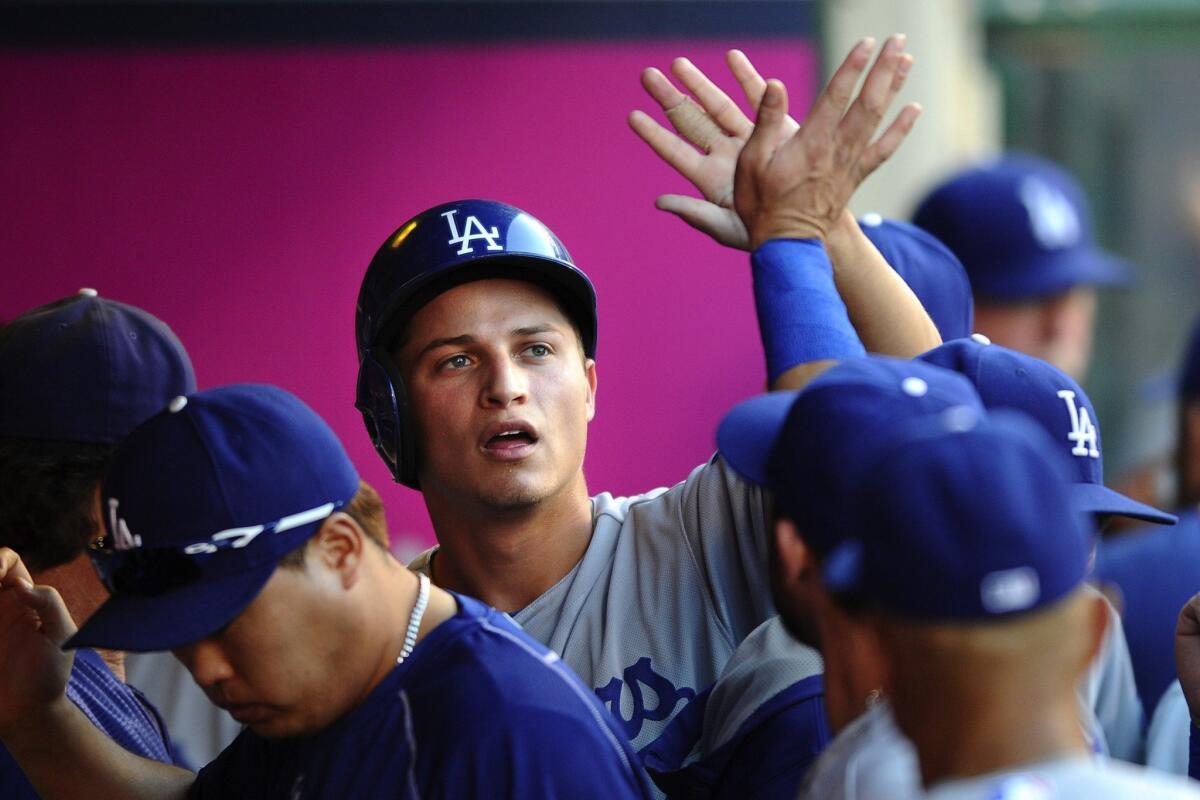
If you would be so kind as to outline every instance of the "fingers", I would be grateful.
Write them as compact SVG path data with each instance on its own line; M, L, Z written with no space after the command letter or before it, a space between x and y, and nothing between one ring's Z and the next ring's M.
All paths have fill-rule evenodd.
M740 138L748 137L752 128L752 123L726 93L709 80L707 76L685 57L673 60L672 72L696 99L707 114L726 134Z
M865 150L859 160L860 182L872 173L894 154L912 129L922 110L921 106L915 102L904 106L893 122L877 140Z
M848 146L861 143L864 149L877 128L903 82L912 63L911 56L902 52L906 39L902 34L889 37L868 74L857 97L846 112L838 128Z
M61 596L52 586L36 586L29 582L21 580L14 587L16 598L25 606L37 614L40 619L42 634L57 644L62 644L75 633L76 627L66 608Z
M757 123L742 152L739 162L746 161L750 163L765 162L792 133L786 126L787 118L788 101L786 89L780 81L772 79L767 82L758 113Z
M651 67L642 71L641 78L642 86L658 104L666 112L683 102L687 97L673 85L659 69Z
M742 51L735 49L729 51L726 55L726 61L732 74L738 82L748 102L757 114L766 86L766 81L760 74Z
M822 136L830 135L841 119L853 96L853 91L863 71L868 64L875 42L872 37L867 37L856 44L835 72L813 106L805 120L805 126Z
M656 201L656 207L675 215L692 227L708 235L723 245L739 249L747 250L749 246L746 231L736 213L713 203L682 195L667 194L659 197Z
M628 118L630 126L639 137L648 144L655 153L681 174L689 178L700 166L703 156L685 141L669 131L643 112L634 110Z
M0 548L0 587L9 587L22 580L32 585L32 577L16 552L9 548Z

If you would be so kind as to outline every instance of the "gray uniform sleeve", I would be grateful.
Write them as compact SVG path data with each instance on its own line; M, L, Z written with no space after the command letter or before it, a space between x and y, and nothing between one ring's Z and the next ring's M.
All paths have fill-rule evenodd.
M1128 647L1119 613L1108 603L1109 622L1101 649L1085 680L1085 691L1096 719L1102 729L1111 757L1140 764L1143 757L1143 736L1144 714L1136 687Z
M719 616L732 638L735 645L775 612L770 593L767 562L770 539L763 491L739 478L717 455L711 461L693 471L681 488L678 511L685 540Z

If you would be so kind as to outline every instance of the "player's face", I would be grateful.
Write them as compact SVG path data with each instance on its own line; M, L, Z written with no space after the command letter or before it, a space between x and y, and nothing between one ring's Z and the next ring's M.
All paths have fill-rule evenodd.
M1034 356L1050 363L1077 380L1084 380L1091 357L1096 300L1095 290L1089 287L1077 287L1068 292L1048 299L1025 303L997 305L981 302L976 305L975 328L994 343Z
M594 413L596 375L594 362L583 357L574 328L550 294L532 283L498 279L475 281L443 292L414 315L396 357L406 384L418 432L420 458L419 481L428 502L467 502L500 511L531 507L581 484L587 425Z
M273 738L311 734L328 726L362 700L362 659L356 664L347 654L355 651L340 635L345 627L337 617L341 592L335 573L308 566L301 568L277 568L260 594L226 627L206 639L173 651L212 701L260 735Z

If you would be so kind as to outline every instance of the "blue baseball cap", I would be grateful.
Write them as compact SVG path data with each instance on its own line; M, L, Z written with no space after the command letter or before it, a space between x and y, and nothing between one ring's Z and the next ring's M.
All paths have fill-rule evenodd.
M1091 529L1065 496L1070 471L1043 431L1019 413L1000 411L964 424L962 415L939 414L899 420L868 445L873 459L852 495L854 513L847 519L845 540L826 558L821 568L826 585L834 594L849 593L866 599L888 614L928 622L984 621L1032 611L1058 601L1082 583L1088 567Z
M861 229L888 262L913 291L931 317L943 340L965 337L973 332L974 304L970 284L961 262L947 247L927 232L912 224L886 219L877 214L866 214L859 221Z
M1129 263L1098 248L1086 202L1078 183L1058 166L1042 158L1025 154L1011 154L960 172L931 191L917 206L912 221L945 243L963 263L975 294L995 301L1012 302L1060 294L1077 285L1124 286L1132 283L1133 271Z
M921 355L920 359L964 375L973 383L987 409L1008 408L1027 414L1050 436L1054 446L1068 456L1072 469L1071 497L1078 511L1097 514L1120 515L1162 524L1174 524L1178 518L1105 487L1100 432L1095 411L1090 400L1080 385L1056 367L1032 356L989 343L985 336L976 335L969 338L950 341Z
M174 396L195 392L196 384L192 365L180 341L165 323L143 310L100 297L94 289L82 289L78 294L30 310L0 328L0 436L87 443L113 444L119 441L137 425L158 411Z
M99 574L112 595L64 646L147 651L171 649L205 638L229 623L258 595L282 558L315 534L326 518L353 498L360 479L336 435L316 413L291 393L270 385L240 384L174 398L166 408L137 428L118 446L102 488L102 512L107 534L104 550L91 552Z
M740 403L723 418L717 432L718 451L730 467L749 482L770 489L781 513L795 522L809 545L820 558L839 540L848 495L857 482L872 440L900 419L948 410L972 418L985 412L971 382L952 372L920 362L870 355L833 366L799 392L771 392Z

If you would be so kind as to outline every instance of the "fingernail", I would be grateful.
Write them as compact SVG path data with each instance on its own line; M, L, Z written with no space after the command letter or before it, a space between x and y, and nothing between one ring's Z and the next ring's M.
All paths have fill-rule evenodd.
M859 44L859 49L868 51L873 50L876 42L875 38L868 36L861 40Z
M907 39L907 35L902 33L897 33L892 35L892 40L896 47L901 48L905 46Z
M769 106L773 106L778 105L780 97L779 92L779 84L772 79L767 82L762 100L762 105Z
M902 76L907 74L913 65L913 57L908 54L904 54L901 58L898 67L898 71Z

